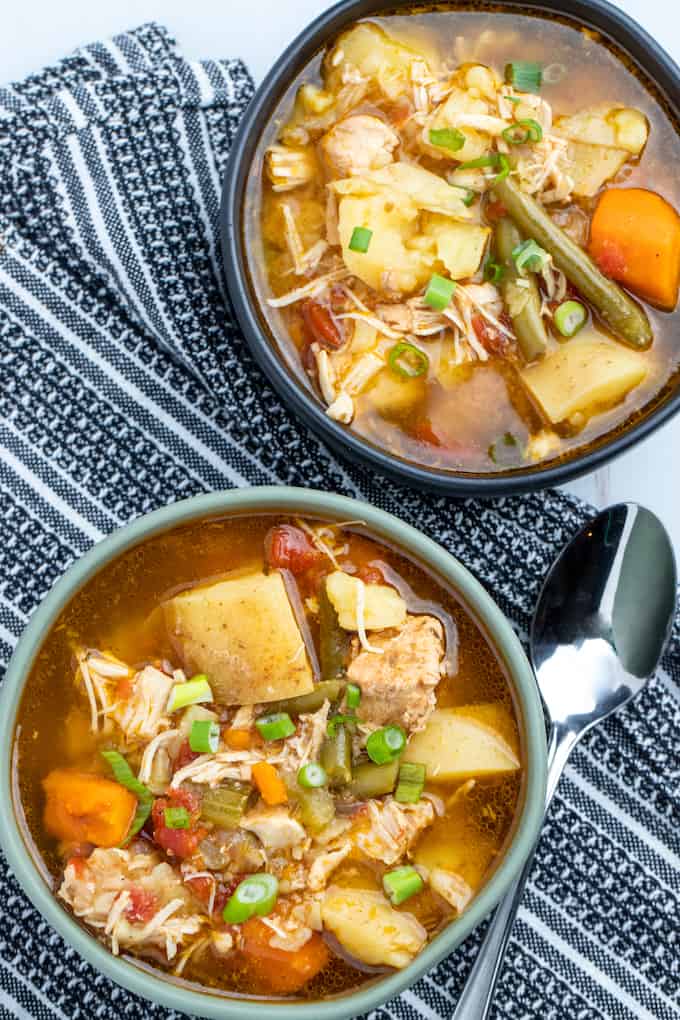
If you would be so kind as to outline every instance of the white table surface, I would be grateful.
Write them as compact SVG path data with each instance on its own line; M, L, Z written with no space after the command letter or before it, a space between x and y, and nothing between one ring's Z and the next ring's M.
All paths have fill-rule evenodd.
M191 58L243 57L258 83L283 48L311 18L329 6L326 0L193 0L58 0L22 0L18 3L6 2L0 15L0 82L16 80L67 54L78 45L111 35L153 19L167 26L177 39L184 53ZM680 445L680 415L641 444L602 469L567 486L568 490L600 507L619 500L636 500L652 508L670 529L680 558L680 475L677 452ZM619 5L636 18L680 61L680 33L672 31L680 22L680 18L669 0L624 0Z

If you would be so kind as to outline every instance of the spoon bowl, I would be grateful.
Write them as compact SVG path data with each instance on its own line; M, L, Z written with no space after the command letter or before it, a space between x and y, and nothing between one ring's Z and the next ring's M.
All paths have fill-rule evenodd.
M658 664L670 635L675 611L677 576L672 544L662 523L648 510L630 502L609 507L588 522L565 547L549 571L540 594L531 629L531 658L549 720L548 775L545 806L546 812L571 751L584 734L640 692ZM487 1020L517 910L532 866L534 847L517 881L497 908L452 1020Z

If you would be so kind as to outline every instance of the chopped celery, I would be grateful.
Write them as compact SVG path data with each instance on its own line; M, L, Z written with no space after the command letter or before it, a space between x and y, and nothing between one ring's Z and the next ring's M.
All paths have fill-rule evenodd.
M323 742L320 755L321 763L327 774L329 785L333 787L343 785L350 782L352 777L352 742L350 732L346 725L342 724L334 728L333 736L327 736Z
M396 758L386 764L379 765L369 760L363 761L355 765L351 782L349 786L349 792L358 799L367 799L391 793L394 789L399 770L399 759Z
M253 791L251 784L228 780L220 786L206 791L203 797L201 805L201 817L206 821L211 822L221 828L227 829L236 827L247 808Z
M310 788L302 788L298 787L295 791L295 799L298 805L300 821L309 832L315 833L320 831L335 818L335 802L333 796L324 787Z

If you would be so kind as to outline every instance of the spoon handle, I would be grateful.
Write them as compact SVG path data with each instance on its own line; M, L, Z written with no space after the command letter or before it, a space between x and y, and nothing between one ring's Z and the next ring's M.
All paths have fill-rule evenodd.
M531 869L537 844L535 843L515 884L501 901L489 925L485 938L457 1005L452 1020L486 1020L493 1000L495 989L511 934L512 928ZM558 781L577 738L570 731L559 731L555 727L551 730L548 752L548 775L545 806L546 812L554 794Z

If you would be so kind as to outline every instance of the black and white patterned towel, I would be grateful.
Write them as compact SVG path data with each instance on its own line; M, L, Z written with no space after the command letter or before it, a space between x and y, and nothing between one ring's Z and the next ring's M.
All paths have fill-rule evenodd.
M198 492L232 486L280 482L336 490L373 502L414 524L457 554L497 599L524 639L543 574L559 548L588 515L588 508L557 492L486 503L460 502L405 489L337 459L283 408L258 371L225 307L217 225L220 184L234 131L253 87L241 62L186 62L163 29L148 25L108 42L95 44L20 84L0 90L0 652L6 662L28 616L63 570L101 536L144 512ZM680 1020L680 628L677 624L663 668L638 700L587 738L573 756L549 815L506 965L494 1016L515 1020ZM76 1020L174 1017L112 985L79 958L35 912L4 863L0 862L0 1017ZM479 943L479 932L412 989L374 1014L375 1020L449 1017Z

